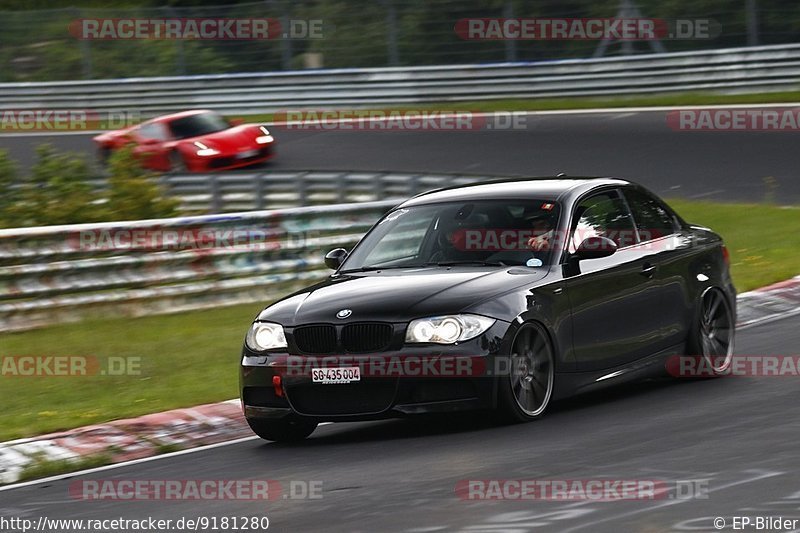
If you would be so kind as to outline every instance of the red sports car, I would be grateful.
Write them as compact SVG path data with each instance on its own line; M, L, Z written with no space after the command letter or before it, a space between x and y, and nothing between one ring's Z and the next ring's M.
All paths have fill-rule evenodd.
M134 152L141 161L144 167L159 171L200 172L232 169L260 163L270 159L274 154L275 140L267 128L258 124L245 124L229 121L217 113L209 110L194 110L157 117L138 125L101 134L93 138L99 149L101 161L105 162L112 151L132 143Z

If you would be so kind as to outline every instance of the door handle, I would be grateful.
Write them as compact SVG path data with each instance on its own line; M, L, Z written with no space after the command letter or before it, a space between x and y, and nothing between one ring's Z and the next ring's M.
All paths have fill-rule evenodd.
M640 274L648 278L652 278L655 273L657 269L656 265L653 265L649 263L645 263L642 268Z

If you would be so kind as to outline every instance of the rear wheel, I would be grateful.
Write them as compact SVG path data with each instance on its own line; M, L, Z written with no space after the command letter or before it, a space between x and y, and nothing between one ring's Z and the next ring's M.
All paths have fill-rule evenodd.
M549 404L552 394L554 382L554 354L547 332L540 324L526 323L517 331L512 346L508 375L500 377L499 404L500 414L506 421L513 422L529 421L541 417Z
M99 164L103 169L107 168L109 163L109 159L112 153L111 148L107 147L100 147L97 152L97 159Z
M727 371L731 364L734 348L734 340L735 326L732 309L723 291L715 287L711 287L704 292L701 298L695 321L687 346L689 355L700 356L704 358L704 363L711 371L714 376L722 374Z
M270 420L246 419L253 432L261 438L267 440L279 442L294 442L302 440L309 436L316 428L318 424L315 422L311 422L292 420Z
M175 150L170 153L169 157L170 167L170 171L177 173L182 173L188 170L184 159L180 152Z

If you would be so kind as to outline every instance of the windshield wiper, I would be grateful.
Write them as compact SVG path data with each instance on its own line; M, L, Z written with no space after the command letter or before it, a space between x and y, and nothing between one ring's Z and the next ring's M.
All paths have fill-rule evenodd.
M470 260L466 260L462 261L448 261L430 262L425 265L428 266L458 266L465 265L488 266L493 266L504 267L509 265L501 261L492 261Z
M340 271L339 274L344 274L360 272L365 272L394 269L423 268L433 266L460 266L464 265L469 266L491 266L504 267L509 265L501 261L489 261L467 260L465 261L450 261L430 262L423 264L395 265L385 266L368 266Z
M340 274L344 274L358 272L366 272L384 270L389 269L412 268L419 268L419 265L395 265L393 266L368 266L345 270L339 271Z

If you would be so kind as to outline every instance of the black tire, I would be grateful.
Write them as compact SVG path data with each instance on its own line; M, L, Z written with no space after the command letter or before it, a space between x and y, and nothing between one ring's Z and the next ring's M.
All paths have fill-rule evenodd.
M704 367L711 371L697 377L716 377L722 375L729 369L734 349L735 331L735 323L730 303L724 292L716 287L710 287L704 291L699 300L692 326L687 342L686 349L687 355L705 358Z
M315 422L311 422L292 420L273 420L247 419L248 424L254 433L261 438L266 440L278 442L295 442L300 441L308 437L316 428L318 424Z
M112 152L111 148L107 147L103 147L98 149L97 154L97 159L99 164L102 169L107 169L109 161L110 155L111 157Z
M170 167L170 171L174 173L185 173L188 169L184 159L178 150L174 150L169 154Z
M554 363L554 352L547 330L539 323L525 323L517 330L512 345L509 363L505 372L498 379L498 415L503 422L511 423L531 421L543 416L553 394L555 380Z

